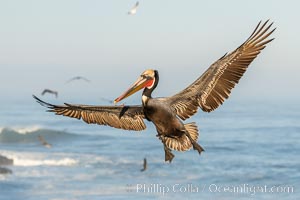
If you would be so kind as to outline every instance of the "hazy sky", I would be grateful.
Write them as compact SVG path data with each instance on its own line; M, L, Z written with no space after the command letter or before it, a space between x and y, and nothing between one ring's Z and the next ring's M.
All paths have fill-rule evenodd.
M248 98L258 100L264 99L299 100L300 72L299 60L300 46L300 27L299 23L300 15L300 1L294 0L281 1L277 0L254 0L250 1L232 0L221 1L213 0L208 1L196 0L185 1L173 0L141 0L137 15L128 17L127 12L137 1L130 0L0 0L0 61L1 77L0 81L1 101L8 99L30 99L32 94L39 94L45 88L57 90L61 93L58 102L68 101L77 102L83 98L85 103L99 103L101 97L114 98L119 95L133 83L141 72L148 68L154 68L160 71L160 83L154 95L159 96L169 96L186 87L205 71L211 64L225 53L233 50L248 38L259 21L270 19L278 29L273 35L276 39L268 45L253 63L233 92L231 98L238 99L244 99ZM70 78L79 75L84 76L93 81L89 84L82 82L64 83ZM140 93L131 98L140 101Z

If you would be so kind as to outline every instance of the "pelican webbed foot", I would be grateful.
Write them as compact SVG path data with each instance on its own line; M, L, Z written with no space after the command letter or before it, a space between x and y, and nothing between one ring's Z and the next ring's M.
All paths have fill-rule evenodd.
M165 157L165 162L169 161L170 164L175 156L172 152L171 154L171 150L164 145Z
M198 151L198 152L200 155L203 150L204 152L204 150L197 142L193 141L192 140L193 149Z
M166 146L165 142L166 142L164 137L162 137L162 134L158 134L156 135L162 142L164 147L165 155L165 162L169 161L170 164L175 156L171 151L171 149Z
M189 133L190 132L185 132L186 136L188 137L191 142L193 146L193 149L198 151L198 152L200 155L203 150L204 152L204 149L195 141L194 141Z

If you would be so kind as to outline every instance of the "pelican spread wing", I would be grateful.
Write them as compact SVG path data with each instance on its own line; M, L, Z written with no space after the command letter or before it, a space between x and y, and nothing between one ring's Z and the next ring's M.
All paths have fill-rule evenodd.
M48 112L53 112L59 115L67 116L73 118L81 119L85 122L89 124L107 125L116 128L127 130L133 130L137 131L144 130L146 127L143 120L145 118L143 112L142 106L101 106L81 105L77 105L69 104L65 103L64 105L54 105L43 101L37 97L33 95L33 96L37 101L39 103L43 106L49 108Z
M185 89L173 96L166 99L171 105L181 119L185 119L188 118L197 112L199 106L203 111L208 112L215 110L219 106L229 97L231 91L243 75L249 65L256 57L265 46L268 43L275 39L266 39L272 34L275 29L269 31L269 30L273 23L267 25L269 20L263 24L259 23L248 39L239 47L228 55L226 54L214 63L194 82Z

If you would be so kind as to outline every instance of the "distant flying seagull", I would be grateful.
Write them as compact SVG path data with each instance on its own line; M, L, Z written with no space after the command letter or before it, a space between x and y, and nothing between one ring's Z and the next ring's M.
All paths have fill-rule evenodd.
M66 83L68 83L75 80L83 80L87 82L89 82L91 81L86 78L81 76L77 76L75 77L74 77L67 81Z
M135 15L137 11L137 7L139 6L139 2L135 2L137 3L133 6L135 7L132 7L130 11L127 13L130 15Z
M141 169L142 172L146 170L147 168L147 162L146 158L144 158L143 167L143 169Z
M53 146L47 142L40 134L38 137L42 144L44 146L48 148L51 148Z
M46 93L54 94L57 99L58 95L58 92L53 90L48 89L44 89L42 93L40 94L43 95Z

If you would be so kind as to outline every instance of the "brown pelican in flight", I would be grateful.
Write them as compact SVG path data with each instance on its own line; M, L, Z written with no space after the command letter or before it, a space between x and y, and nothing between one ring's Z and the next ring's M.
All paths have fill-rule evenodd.
M43 95L47 93L54 94L57 99L58 95L58 92L53 90L48 89L44 89L42 93L40 94Z
M165 153L165 161L171 162L174 156L171 150L181 151L185 151L192 148L200 153L204 150L197 142L198 138L198 128L194 122L184 124L183 121L195 114L200 107L205 112L211 112L220 106L229 96L231 91L238 82L250 64L272 39L268 39L275 29L269 30L273 23L269 24L267 21L261 25L261 21L247 40L240 46L232 52L223 56L215 62L196 80L190 85L183 90L171 97L156 98L152 98L152 92L157 87L159 79L159 75L157 70L149 69L143 72L138 79L128 90L115 100L116 103L142 89L144 89L142 95L142 105L134 105L126 106L122 105L108 106L80 105L66 103L63 105L55 105L45 102L34 96L38 103L46 107L51 111L59 115L80 119L89 124L109 125L109 126L121 129L140 131L146 128L144 121L146 119L154 124L158 133L157 136L163 144Z
M83 80L87 82L89 82L91 81L86 78L81 76L76 76L72 78L67 81L66 83L69 83L75 80Z
M138 5L139 7L139 2L135 2L137 3L132 7L128 13L128 15L135 15L137 11Z

